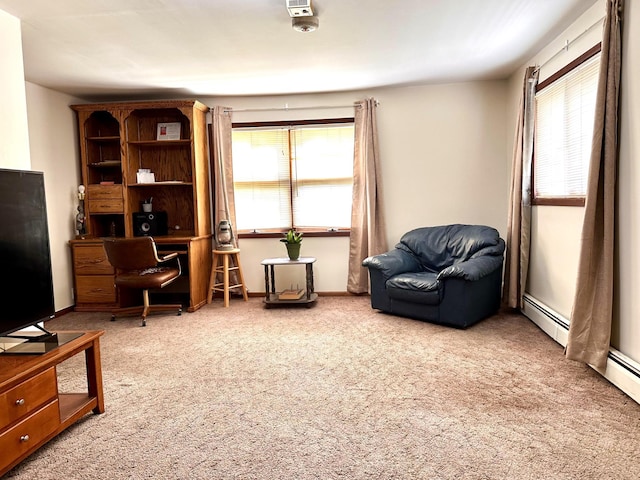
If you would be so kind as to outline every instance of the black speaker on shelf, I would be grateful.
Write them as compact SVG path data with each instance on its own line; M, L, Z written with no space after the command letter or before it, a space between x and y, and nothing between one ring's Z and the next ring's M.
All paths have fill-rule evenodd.
M158 211L154 212L135 212L133 215L134 236L143 236L166 235L168 234L168 226L167 213L163 211Z

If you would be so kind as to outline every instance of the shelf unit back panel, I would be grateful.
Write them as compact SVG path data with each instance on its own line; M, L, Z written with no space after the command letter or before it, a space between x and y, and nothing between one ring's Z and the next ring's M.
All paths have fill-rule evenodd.
M167 141L156 141L158 142L138 144L129 143L127 147L128 151L128 165L127 176L130 186L137 184L137 173L139 169L144 168L148 169L154 174L156 182L174 181L192 183L192 159L191 145L189 141L178 143Z
M168 108L166 109L140 109L132 111L126 120L126 142L145 141L157 141L158 123L180 123L180 139L185 140L189 140L191 135L191 124L190 119L183 114L178 108Z
M194 227L193 192L191 184L160 185L150 184L145 184L129 188L128 202L129 210L133 213L142 211L141 205L143 201L152 198L153 211L163 211L167 212L167 219L169 230L169 234L184 235L194 235ZM128 221L133 223L133 216Z

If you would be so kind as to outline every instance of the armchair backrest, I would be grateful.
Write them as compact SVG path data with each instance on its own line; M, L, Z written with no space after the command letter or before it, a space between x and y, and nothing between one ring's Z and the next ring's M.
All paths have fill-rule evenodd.
M418 228L405 233L395 247L409 252L418 257L426 271L438 272L447 267L466 260L482 255L502 255L505 247L504 242L495 228L481 225L473 225L454 224L450 225Z

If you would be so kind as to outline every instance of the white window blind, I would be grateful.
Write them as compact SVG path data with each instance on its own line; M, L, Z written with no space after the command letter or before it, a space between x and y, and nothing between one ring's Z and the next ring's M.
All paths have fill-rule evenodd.
M600 54L597 54L541 90L536 95L536 111L534 177L534 198L578 198L585 197L591 148L599 68Z
M349 228L350 224L353 172L354 124L318 125L297 125L284 128L262 127L234 128L232 133L234 188L237 230L242 231L255 231L284 230L289 228L310 229Z

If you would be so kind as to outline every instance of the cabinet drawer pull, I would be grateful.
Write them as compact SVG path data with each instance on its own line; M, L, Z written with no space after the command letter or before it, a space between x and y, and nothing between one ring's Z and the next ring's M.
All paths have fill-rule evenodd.
M25 404L25 400L24 398L20 398L15 401L15 405L17 406L21 406Z
M29 435L27 434L20 436L20 442L24 443L29 441L30 439Z

